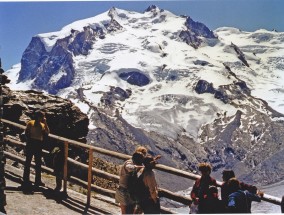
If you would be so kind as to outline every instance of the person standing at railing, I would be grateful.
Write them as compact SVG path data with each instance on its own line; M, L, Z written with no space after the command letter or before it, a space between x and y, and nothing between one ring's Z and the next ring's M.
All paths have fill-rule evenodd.
M138 185L137 189L139 193L140 205L145 215L146 214L160 214L160 202L158 194L158 187L153 169L157 163L157 159L158 159L162 156L158 156L154 157L147 155L144 159L143 163L145 167L143 168L142 173L139 177L140 178L141 178L142 183Z
M216 180L210 176L211 172L211 165L207 163L200 163L199 166L199 170L201 173L201 178L196 180L191 192L191 199L192 197L193 204L198 206L198 213L205 213L207 212L205 206L207 199L206 199L208 194L209 186L217 186Z
M55 147L53 149L51 153L52 157L52 161L55 177L56 175L56 186L54 190L56 192L60 192L60 191L62 187L62 183L64 168L64 148L62 144L61 146L59 142L58 145Z
M252 201L260 202L263 195L263 193L255 194L252 193L246 190L241 190L240 183L236 178L230 178L228 182L229 193L227 205L227 212L230 213L251 213L251 205Z
M221 198L224 205L227 205L228 201L229 192L229 187L228 183L231 178L235 178L235 174L233 170L224 170L222 173L223 182L221 186ZM251 193L256 194L257 192L257 187L252 185L247 184L243 182L239 182L240 189L244 191L245 190L249 191Z
M209 189L207 194L206 199L204 206L204 211L207 214L221 214L226 212L225 209L225 205L223 205L223 203L219 198L218 192L218 188L215 186L209 186Z
M23 177L23 185L24 187L28 187L31 185L30 180L30 169L32 158L34 155L35 161L35 173L36 171L35 180L35 186L44 186L44 184L41 180L41 163L43 143L45 138L49 133L50 131L46 121L45 114L45 113L39 110L35 112L35 119L28 122L26 126L25 132L26 138L27 136L26 153L26 158Z
M135 150L135 152L142 153L144 157L146 157L148 153L148 151L146 147L142 146L138 146Z
M116 202L120 204L121 212L121 214L133 214L136 202L135 201L132 197L129 191L130 182L131 176L136 177L137 175L133 173L136 173L143 167L142 164L144 157L142 153L136 152L132 155L132 159L125 161L120 170L120 174L119 185L118 189L116 191L115 198Z

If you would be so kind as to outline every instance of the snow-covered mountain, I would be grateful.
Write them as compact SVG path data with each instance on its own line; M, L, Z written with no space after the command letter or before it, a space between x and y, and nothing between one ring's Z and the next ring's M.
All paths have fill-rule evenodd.
M184 169L195 170L197 162L206 161L213 163L214 171L218 172L225 168L233 168L240 178L264 184L272 183L284 178L283 154L284 124L284 33L262 29L254 32L245 32L240 29L225 27L212 31L203 24L195 21L190 17L178 16L154 6L150 6L142 13L113 8L104 13L88 19L78 21L66 26L57 32L45 33L34 36L23 54L21 62L6 73L13 82L9 85L11 89L36 89L71 99L90 117L89 143L121 152L131 153L137 144L145 144L150 152L163 154L162 163L179 167Z

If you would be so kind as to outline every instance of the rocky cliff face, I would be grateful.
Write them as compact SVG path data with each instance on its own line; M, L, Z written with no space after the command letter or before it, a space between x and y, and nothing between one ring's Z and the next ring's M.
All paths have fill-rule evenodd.
M187 28L187 30L184 30L180 32L180 38L188 44L195 48L198 48L201 44L203 41L202 37L203 38L211 39L215 39L217 38L214 34L207 26L202 23L198 22L196 22L192 19L189 17L187 17L185 25Z
M87 116L81 112L79 108L77 107L70 101L56 96L48 95L35 91L11 91L9 88L5 87L3 92L5 100L4 101L5 104L4 109L4 114L3 118L20 124L25 125L29 120L33 118L34 111L39 110L43 110L46 114L47 122L50 128L51 133L68 138L81 141L86 142L86 138L88 131L88 127L89 121Z

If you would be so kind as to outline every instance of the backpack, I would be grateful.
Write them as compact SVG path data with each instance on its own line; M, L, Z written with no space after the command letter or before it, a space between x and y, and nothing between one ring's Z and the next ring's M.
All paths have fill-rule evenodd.
M234 213L250 213L250 210L248 202L248 198L246 192L247 191L243 191L239 190L229 195L228 207L229 211L229 212Z

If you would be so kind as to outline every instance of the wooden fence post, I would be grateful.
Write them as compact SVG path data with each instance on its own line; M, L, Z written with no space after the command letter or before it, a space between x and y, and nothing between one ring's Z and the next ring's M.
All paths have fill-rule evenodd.
M63 186L64 193L68 194L67 193L67 185L68 165L67 167L68 163L68 142L64 142L64 174L63 178L64 182L64 188Z
M92 174L93 158L93 151L91 148L89 151L89 160L88 175L88 186L87 201L87 205L90 205L91 195L91 190L92 178Z

